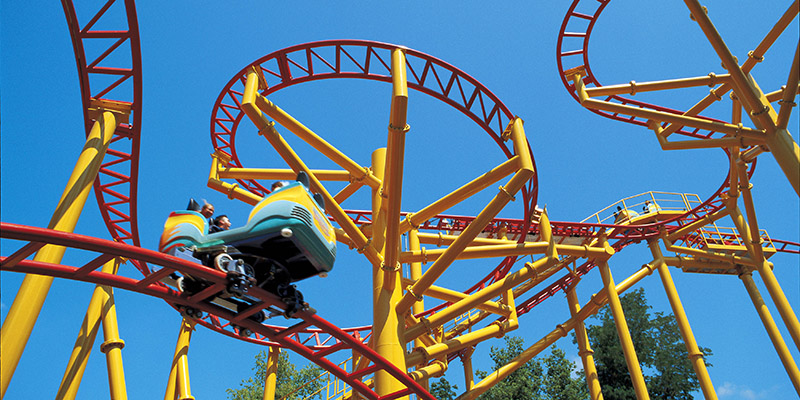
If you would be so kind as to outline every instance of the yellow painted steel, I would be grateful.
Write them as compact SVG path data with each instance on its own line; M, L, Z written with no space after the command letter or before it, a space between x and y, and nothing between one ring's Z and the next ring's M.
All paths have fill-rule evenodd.
M381 262L375 262L373 266L373 331L371 344L375 351L401 370L406 371L405 350L401 342L403 327L402 320L394 309L402 294L400 276L401 270L387 267ZM387 214L381 194L384 188L380 187L373 190L373 226L372 235L373 245L385 256L387 247L396 245L386 241ZM383 370L377 370L374 377L376 393L381 397L406 388L400 382ZM376 177L380 180L384 180L385 165L387 150L382 148L372 152L372 168Z
M663 256L660 249L657 241L653 240L649 244L654 260L653 262L658 270L659 274L681 334L694 370L699 382L702 391L706 400L716 400L717 396L707 370L703 356L697 344L672 278L667 266L663 260Z
M474 345L490 338L497 338L502 337L505 333L513 330L518 327L518 321L507 319L506 321L500 322L496 321L488 325L488 326L452 339L423 348L417 348L406 357L406 361L408 365L415 365L421 363L426 363L432 360Z
M730 81L730 74L715 75L711 73L707 76L703 77L687 78L661 81L647 82L638 82L632 81L628 84L603 86L586 89L586 92L589 97L606 96L621 94L626 94L635 95L636 93L654 91L702 86L713 86L719 83L726 83Z
M413 327L409 327L406 332L406 342L424 333L429 329L440 326L456 317L466 312L470 309L484 303L493 298L520 284L524 281L536 276L557 261L546 257L531 263L526 263L524 267L514 273L509 274L505 277L470 295L425 319L426 321Z
M462 352L461 358L463 366L465 383L465 388L467 391L471 390L474 385L474 376L472 362L472 355L474 352L474 347L466 349Z
M169 377L165 396L165 400L195 400L191 394L188 370L188 350L192 333L194 329L195 321L184 317L181 321L181 325Z
M106 353L106 358L111 396L110 400L123 400L127 399L127 395L122 358L122 350L126 344L119 336L114 296L112 287L103 287L107 299L103 308L103 317L102 322L105 341L101 345L101 352ZM118 261L115 261L117 264L116 268L118 269Z
M96 177L109 144L117 125L114 112L102 112L90 131L85 144L47 228L65 232L73 231L85 203L93 182ZM0 332L0 397L4 396L17 365L40 312L52 282L53 277L27 274L10 308ZM44 246L33 259L36 261L59 264L66 248L58 246Z
M402 222L400 226L400 231L404 233L419 225L421 222L431 218L445 211L455 205L495 183L517 170L519 167L519 158L513 157L489 171L480 177L468 183L429 205L417 212L408 214ZM412 217L420 222L416 223L412 221Z
M531 177L534 173L533 164L527 146L527 142L521 120L516 118L509 123L511 127L511 136L519 163L517 171L505 187L500 187L499 192L440 257L407 292L397 306L398 313L406 313L416 300L415 293L422 293L437 280L458 256L509 201L513 200L514 196Z
M588 390L591 400L603 400L602 393L593 356L593 350L591 349L584 323L581 319L580 321L576 321L574 330L575 336L579 349L579 355L581 358ZM575 290L574 285L565 291L566 292L570 313L573 318L579 313L581 308Z
M798 12L798 1L795 1L787 10L759 44L750 54L743 64L741 68L743 72L749 73L752 69L763 57L766 52L793 20ZM721 100L723 95L732 89L732 85L728 82L716 88L711 90L709 95L688 110L684 115L695 116L704 110L716 101ZM672 123L665 128L665 137L679 129L681 125ZM741 122L741 118L731 120L735 123Z
M284 127L306 142L318 151L343 168L355 176L362 177L359 179L364 179L366 184L374 188L378 187L381 183L379 179L372 174L368 170L346 156L312 131L276 105L262 96L258 95L255 98L257 107L271 118L277 123Z
M399 48L392 51L392 76L393 86L387 144L384 176L381 196L386 200L381 206L386 208L386 225L384 257L384 274L383 283L385 288L391 290L397 285L396 280L400 266L398 254L400 250L400 233L398 229L400 221L405 145L405 135L408 130L407 115L408 91L406 77L406 61L404 52Z
M468 297L469 295L462 292L433 285L425 293L425 295L448 302L456 303ZM476 308L495 314L504 316L510 314L510 310L499 303L494 301L486 301L475 305ZM413 284L416 279L402 278L401 280L403 285L407 287ZM420 310L419 302L416 302L412 308L412 313L416 314L425 310L424 309Z
M514 244L492 245L488 244L475 247L467 247L455 259L461 260L466 259L471 259L526 255L541 254L546 254L551 246L546 242L524 242L526 243ZM605 249L590 246L586 245L582 246L559 244L554 244L552 248L560 254L582 258L604 257L608 256ZM403 252L400 259L404 263L411 262L436 261L446 253L448 249L436 249L426 250Z
M785 88L783 91L780 102L780 108L777 119L777 128L785 130L787 128L790 115L793 107L796 106L794 99L797 94L798 88L798 80L800 80L800 42L799 44L794 57Z
M722 62L723 66L731 74L731 82L738 98L748 112L751 119L758 128L765 130L767 145L792 186L797 194L800 195L800 148L786 129L778 129L776 122L778 116L753 79L740 68L736 59L731 53L724 41L697 0L684 0L687 6Z
M606 261L601 261L598 265L608 298L609 305L614 319L616 328L637 399L642 400L650 399L644 380L639 362L630 335L618 295L610 269Z
M72 352L63 378L56 395L56 399L74 399L77 394L85 368L101 322L102 320L105 341L101 346L101 351L106 353L111 400L123 400L127 398L121 355L121 349L125 344L119 337L112 288L105 286L97 285L91 299ZM118 260L111 260L102 267L101 272L115 274L118 269Z
M326 212L334 218L352 241L357 250L364 255L374 265L383 262L382 257L349 217L315 176L277 131L272 124L262 115L261 110L270 107L264 98L257 93L258 80L256 72L250 72L247 79L241 107L259 130L259 134L263 135L295 172L304 171L309 175L311 187L324 198L326 206ZM367 179L367 183L374 189L382 183L367 168L363 168L364 175L362 179ZM358 167L353 170L347 169L352 173L363 170Z
M800 323L778 282L764 255L750 187L749 179L746 172L746 166L742 163L739 167L740 192L748 217L747 221L736 206L736 202L732 201L728 208L732 208L731 217L751 256L756 262L755 266L759 273L794 342L796 348L800 349Z
M276 392L277 374L278 365L281 349L275 346L270 346L268 352L266 373L265 374L265 384L263 400L274 400Z
M566 336L570 330L574 330L578 321L582 321L594 314L604 305L608 302L608 290L602 290L592 296L590 302L580 309L578 313L563 323L556 326L556 328L523 352L508 364L491 373L471 389L459 396L457 400L473 400L499 382L559 339ZM641 269L625 280L616 287L616 292L621 293L628 289L653 272L653 267L647 263Z
M431 378L442 376L447 369L449 365L445 362L440 360L435 360L430 364L424 367L418 368L410 373L409 372L409 376L416 381L427 381Z
M581 104L588 108L601 110L639 117L651 120L675 123L682 125L729 134L737 137L740 136L756 139L763 139L763 133L761 130L744 127L736 125L706 120L699 118L656 111L630 106L591 99L586 92L585 86L582 80L581 74L574 74L572 76Z
M263 199L263 198L239 187L238 184L231 184L220 180L219 175L221 167L229 161L229 157L220 151L211 154L212 158L212 164L207 185L210 188L218 191L227 194L230 199L237 199L251 205L255 205Z
M752 278L752 274L748 271L739 275L752 301L780 359L799 396L800 394L800 373L797 366L782 337L773 319L769 310L764 302L762 297Z

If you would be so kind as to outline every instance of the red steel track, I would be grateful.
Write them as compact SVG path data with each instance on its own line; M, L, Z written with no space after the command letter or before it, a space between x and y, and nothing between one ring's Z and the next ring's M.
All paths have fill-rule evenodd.
M30 242L12 255L0 258L0 270L39 274L106 285L161 298L176 307L193 307L208 314L198 323L229 336L260 344L275 344L292 350L321 366L370 399L379 398L360 378L379 369L385 370L409 389L380 398L390 399L413 393L424 399L433 398L405 373L388 362L362 342L372 333L369 326L341 329L311 312L299 312L297 324L288 327L260 324L247 318L266 307L283 305L273 295L258 288L248 292L259 301L249 309L236 315L206 300L225 286L225 274L139 246L136 205L142 104L141 57L137 19L133 0L110 0L96 10L78 10L81 15L92 15L88 22L80 26L75 8L70 0L62 0L76 56L87 134L93 122L89 112L94 99L127 103L131 110L129 122L118 126L94 186L101 213L114 241L0 222L0 238ZM244 115L240 108L245 73L251 65L259 66L267 80L266 95L296 84L324 79L352 78L391 82L390 54L395 45L361 40L337 40L302 44L274 52L245 67L230 80L216 101L210 122L213 147L232 156L229 166L242 167L235 149L236 130ZM498 98L476 80L453 66L421 52L407 49L408 87L429 95L459 110L489 134L508 158L514 153L499 137L513 114ZM564 75L564 70L584 65L586 86L601 86L589 65L588 43L594 24L609 0L576 1L569 8L558 38L558 68L565 87L577 99L573 86ZM609 231L615 250L657 236L661 226L671 232L720 209L724 205L718 196L728 188L727 178L710 198L685 214L666 221L645 225L621 226L588 223L552 222L554 236L592 237ZM48 243L97 254L93 261L78 267L37 262L25 259ZM506 226L509 236L518 233L538 234L538 226L531 226L529 217L537 201L537 179L535 175L523 190L524 214L523 219L496 219L485 229L492 232ZM159 281L175 271L199 277L214 283L210 289L191 296L182 295ZM568 274L540 292L517 304L517 313L524 314L545 299L570 285L575 277ZM447 221L447 231L462 231L474 217L442 215L421 223L420 230L441 231ZM125 256L144 276L139 279L102 273L98 270L107 260ZM326 358L341 351L350 356L354 350L372 361L365 369L349 373ZM504 276L515 261L510 258L464 293L470 293ZM682 112L632 100L621 96L610 96L607 101L678 114ZM592 111L609 118L645 127L645 120L601 111ZM778 251L800 254L800 244L772 239ZM256 180L239 181L239 185L258 195L269 193ZM711 138L716 132L682 129L676 133L697 138ZM357 224L371 222L371 213L362 211L347 211ZM106 16L113 7L125 7L126 20L119 21ZM589 271L595 263L589 260L575 270L579 276ZM255 333L252 339L237 334L242 327ZM583 27L575 31L567 31L577 25ZM161 267L153 271L147 263Z
M118 1L109 0L98 9L78 10L84 15L91 15L90 21L80 25L74 4L69 0L62 0L77 63L87 136L94 122L89 112L93 99L109 100L129 104L131 111L129 123L119 124L111 141L97 178L94 183L94 190L102 216L113 239L136 246L140 246L137 220L137 199L139 150L141 126L142 94L141 55L137 15L133 0ZM126 18L121 21L110 14L113 7L124 7ZM148 274L147 265L134 261L135 266L143 273ZM98 24L112 29L95 29ZM87 59L87 52L93 56Z
M258 301L248 310L236 314L207 301L227 286L226 274L158 252L127 244L70 233L6 223L0 223L0 238L22 240L31 242L12 255L0 258L0 270L45 275L111 286L160 298L177 307L191 307L211 314L213 318L225 318L240 327L249 329L278 344L303 356L324 368L369 399L392 399L415 393L419 398L434 400L432 396L403 371L394 366L362 342L361 338L338 328L310 311L303 311L296 314L297 323L287 328L261 324L247 318L266 307L275 306L286 308L274 295L254 286L247 294ZM79 267L40 262L24 259L46 244L65 246L76 250L97 253L96 257L88 263ZM159 270L141 279L135 279L119 275L104 273L98 270L105 262L118 257L161 266ZM176 271L203 279L211 283L211 287L191 296L184 295L160 283L160 279ZM407 387L403 391L380 397L362 381L361 377L383 369ZM355 352L370 360L371 364L360 370L349 373L325 357L341 351L350 356ZM300 336L301 331L309 332L307 338Z

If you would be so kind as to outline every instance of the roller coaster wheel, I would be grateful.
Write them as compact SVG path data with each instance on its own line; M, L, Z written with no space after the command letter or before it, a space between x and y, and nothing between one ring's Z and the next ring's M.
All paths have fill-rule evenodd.
M221 253L216 255L214 259L214 263L213 264L215 268L221 271L225 272L229 271L229 269L234 260L229 254L225 253Z
M267 316L264 310L260 310L260 311L248 317L258 323L263 323L267 318Z

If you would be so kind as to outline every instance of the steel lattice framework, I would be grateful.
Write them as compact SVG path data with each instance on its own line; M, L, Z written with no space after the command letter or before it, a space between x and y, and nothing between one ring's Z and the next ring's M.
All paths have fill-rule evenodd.
M95 10L78 10L93 17L81 25L72 1L63 0L79 73L87 138L108 111L119 117L94 183L97 201L113 241L47 229L0 222L0 238L29 242L11 255L0 257L1 270L89 282L160 298L179 311L200 310L206 314L194 321L225 336L258 344L286 348L314 362L367 399L394 399L412 394L425 399L433 398L418 381L443 370L433 358L468 358L477 341L462 346L466 331L511 323L554 294L573 291L581 277L598 265L602 270L611 255L634 243L663 241L667 248L683 256L655 258L666 267L668 259L685 271L724 274L767 273L765 252L800 254L800 244L767 237L754 222L723 232L713 223L723 216L742 214L728 199L750 189L739 187L753 175L761 143L740 141L742 147L725 140L747 133L740 120L727 121L701 116L702 107L684 112L624 97L618 87L603 87L589 66L589 41L593 28L609 1L574 0L559 31L556 57L562 82L570 95L593 112L611 119L653 129L666 150L666 136L673 132L698 142L712 140L731 160L731 169L722 184L707 200L687 201L679 212L665 213L635 222L618 218L611 205L583 222L552 222L537 208L538 186L535 171L522 187L523 215L518 219L492 217L480 230L476 252L496 246L504 261L465 291L451 294L440 288L424 288L441 296L442 304L406 315L407 341L418 340L415 350L404 355L415 371L408 372L374 349L373 326L340 328L312 312L300 311L290 327L261 323L248 318L268 307L286 308L275 295L254 287L249 294L258 301L238 315L209 301L226 287L226 274L193 263L140 247L136 213L142 108L141 53L134 0L110 0ZM248 83L260 77L257 100L294 85L326 79L363 79L397 84L396 57L401 52L407 87L428 95L460 111L487 133L510 161L533 156L529 144L508 141L517 117L486 87L456 67L424 53L392 44L360 40L331 40L297 45L270 53L239 70L224 87L214 106L209 127L219 169L246 169L235 150L238 127L248 119ZM453 247L479 217L440 213L411 223L412 213L397 214L430 244ZM28 259L31 255L51 244L93 255L92 261L77 267ZM740 69L748 72L784 28L797 16L797 0ZM196 276L212 283L207 289L192 295L180 293L161 281L175 273ZM510 272L519 256L546 253L549 263L521 284L515 280L520 271ZM238 189L258 199L270 193L258 179L235 177L236 184L225 186L231 198ZM143 275L138 280L99 270L114 259L127 259ZM363 227L377 224L373 211L343 210L349 225ZM449 313L467 318L436 337L428 324ZM388 374L404 388L386 393L365 379L378 372ZM95 29L112 7L124 6L126 19L112 29ZM727 74L703 103L730 90L743 92ZM397 256L401 262L411 264L429 256L424 250L408 249ZM488 378L460 397L471 400L498 382ZM350 371L333 361L356 353L361 359ZM710 268L696 267L698 253L717 261ZM403 283L403 289L419 300L423 295L411 292L421 277ZM577 330L583 320L574 316L563 325ZM798 88L790 83L779 95L794 97ZM567 333L555 332L539 341L548 344ZM500 285L507 290L501 295L486 295ZM541 287L548 277L555 278L532 296L526 292ZM657 265L629 279L634 284ZM613 299L617 292L608 287L603 294ZM596 103L586 100L593 95L604 99ZM717 84L713 75L701 83ZM497 374L500 378L510 372L505 368ZM750 260L735 254L750 253ZM351 182L365 178L350 175ZM445 250L430 257L444 257ZM736 165L737 156L747 161ZM638 90L631 83L631 96Z

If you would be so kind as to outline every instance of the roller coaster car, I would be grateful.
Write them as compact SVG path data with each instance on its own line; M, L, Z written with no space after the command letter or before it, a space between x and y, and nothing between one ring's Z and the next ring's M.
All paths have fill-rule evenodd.
M283 315L290 317L298 311L307 307L302 295L292 283L317 275L324 277L332 268L336 254L336 241L333 227L324 215L324 202L321 195L310 193L308 176L302 172L297 176L297 181L275 190L258 203L251 212L245 226L209 234L208 220L199 213L199 205L191 200L189 210L172 211L166 222L159 246L159 251L196 262L228 273L228 283L226 291L221 297L226 298L236 297L233 303L241 304L249 287L256 285L278 296L288 306ZM184 274L177 283L179 289L194 294L210 285L206 282Z

